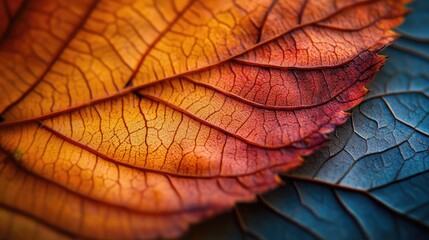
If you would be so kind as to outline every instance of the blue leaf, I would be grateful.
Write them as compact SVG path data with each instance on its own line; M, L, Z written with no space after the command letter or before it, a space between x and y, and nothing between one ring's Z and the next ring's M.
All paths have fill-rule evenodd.
M409 219L398 213L387 208L380 202L373 197L371 193L356 191L333 186L328 186L321 184L302 181L290 181L286 182L293 187L281 188L265 196L261 196L262 201L268 208L273 209L281 215L292 219L310 231L319 238L330 239L361 239L365 238L374 239L409 239L413 237L422 236L429 233L429 230L419 223ZM291 239L302 239L297 233ZM264 235L268 238L277 237L272 235Z

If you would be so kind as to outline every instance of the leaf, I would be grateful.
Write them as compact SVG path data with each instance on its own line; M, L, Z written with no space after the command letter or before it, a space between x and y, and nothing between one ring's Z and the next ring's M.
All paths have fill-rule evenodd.
M365 87L385 61L377 52L397 37L390 29L398 25L406 12L403 6L407 1L254 1L190 1L130 1L126 2L100 1L30 0L23 5L0 44L0 108L3 120L0 124L0 192L0 213L6 237L22 237L20 229L35 232L27 236L46 238L58 235L75 238L137 238L178 237L192 223L229 209L238 201L251 201L255 195L276 187L280 181L276 174L296 167L302 163L301 157L310 154L325 142L327 133L346 121L348 114L343 112L359 103L366 93Z
M10 24L14 21L15 16L17 15L23 4L23 0L4 0L0 5L0 37L2 37L9 28Z
M390 58L369 87L370 91L365 100L353 110L351 117L347 123L336 130L328 144L304 162L304 166L284 176L285 185L269 193L260 196L256 204L242 204L237 207L235 216L230 213L203 225L195 227L186 237L202 239L215 233L218 239L236 239L246 236L268 239L309 239L318 238L329 239L334 237L340 239L419 239L429 234L429 134L429 75L428 71L429 57L429 35L423 19L429 16L429 1L417 1L410 6L415 10L398 30L405 35L384 52ZM219 230L220 221L236 221L235 228Z

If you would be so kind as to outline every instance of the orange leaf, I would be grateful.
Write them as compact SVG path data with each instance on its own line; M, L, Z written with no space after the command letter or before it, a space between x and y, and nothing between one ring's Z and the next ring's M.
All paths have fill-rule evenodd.
M276 173L300 166L302 156L310 154L326 140L325 134L346 121L347 115L344 111L358 104L366 93L365 87L385 61L376 52L394 40L396 36L390 29L402 22L406 0L368 0L236 1L161 1L29 0L8 17L0 20L0 33L5 33L0 43L0 108L2 120L0 124L0 223L0 231L13 238L31 236L42 238L76 237L91 238L135 238L178 237L192 223L226 210L239 201L252 201L257 194L278 186Z

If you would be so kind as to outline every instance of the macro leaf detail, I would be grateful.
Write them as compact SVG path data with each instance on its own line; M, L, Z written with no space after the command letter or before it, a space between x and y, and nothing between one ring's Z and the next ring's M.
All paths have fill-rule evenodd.
M331 139L326 145L305 159L302 167L282 175L284 184L273 191L260 195L255 203L239 204L233 213L229 212L202 224L195 225L184 239L213 239L219 238L226 239L278 239L282 238L291 239L424 239L429 233L429 137L428 99L429 87L429 32L424 20L429 17L429 2L422 0L409 4L412 12L398 29L394 29L403 35L391 46L382 52L390 58L368 87L369 93L360 105L351 110L351 116L345 124L339 127L330 135ZM217 227L224 222L229 224L228 227Z
M348 119L349 114L345 112L361 102L367 92L365 88L386 60L376 53L398 37L391 29L402 22L407 1L324 0L304 1L102 1L29 0L17 7L17 14L1 21L0 33L4 34L0 43L0 110L2 120L0 124L0 204L1 220L11 225L35 230L38 237L55 236L86 238L140 238L177 237L187 229L188 225L233 207L237 201L251 201L259 194L276 187L280 182L277 174L298 167L306 156L319 148L327 139L326 135ZM21 234L10 229L8 235Z

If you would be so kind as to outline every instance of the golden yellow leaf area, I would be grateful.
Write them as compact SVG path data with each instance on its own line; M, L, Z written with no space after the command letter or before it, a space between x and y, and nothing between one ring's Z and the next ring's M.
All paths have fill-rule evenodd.
M390 30L402 22L406 0L280 0L276 1L224 0L179 1L119 0L33 0L19 1L5 0L1 7L0 28L0 141L0 238L22 238L57 239L61 238L132 239L181 236L189 225L231 208L238 201L252 201L257 194L273 188L281 183L275 174L299 166L303 156L310 154L327 140L325 135L347 119L346 111L360 102L368 90L364 88L386 60L376 52L395 39L396 35Z

